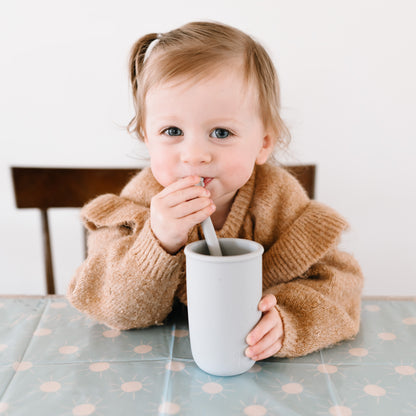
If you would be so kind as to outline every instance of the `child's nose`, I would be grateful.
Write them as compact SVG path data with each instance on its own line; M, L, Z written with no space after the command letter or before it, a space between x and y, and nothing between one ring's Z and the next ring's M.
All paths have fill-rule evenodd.
M193 166L196 165L205 164L210 162L212 158L211 154L207 149L202 146L197 144L192 143L186 145L183 149L181 154L181 158L182 162Z

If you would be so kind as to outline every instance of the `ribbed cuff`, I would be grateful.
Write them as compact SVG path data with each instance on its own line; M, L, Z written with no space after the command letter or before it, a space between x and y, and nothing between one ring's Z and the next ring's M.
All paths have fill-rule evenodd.
M183 250L174 255L170 254L163 249L154 235L151 229L149 218L145 223L132 248L132 251L140 265L143 273L153 276L155 278L168 275L167 271L169 270L173 271L185 261Z
M275 307L279 313L283 323L283 333L284 331L282 346L280 350L274 355L277 357L292 357L300 354L295 353L299 347L297 331L297 327L296 323L292 320L292 315L286 312L280 305L276 305Z

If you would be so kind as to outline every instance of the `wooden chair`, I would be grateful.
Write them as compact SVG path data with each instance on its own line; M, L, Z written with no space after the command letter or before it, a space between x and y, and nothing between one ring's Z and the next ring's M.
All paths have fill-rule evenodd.
M88 201L97 196L106 193L113 193L118 194L131 177L140 170L131 168L53 168L31 167L11 167L16 203L17 208L35 208L40 209L43 234L43 246L47 294L55 294L55 286L52 261L52 255L48 215L48 208L63 208L73 207L80 208ZM314 198L316 165L311 165L297 165L284 167L295 176L306 190L310 198ZM87 236L84 232L84 241Z

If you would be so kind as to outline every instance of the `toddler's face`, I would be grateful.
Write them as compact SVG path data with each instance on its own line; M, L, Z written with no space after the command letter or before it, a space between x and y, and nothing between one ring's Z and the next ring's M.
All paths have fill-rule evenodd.
M167 186L181 178L191 175L196 175L206 178L205 183L211 193L211 197L217 206L229 203L236 193L250 178L255 164L265 163L273 148L273 141L266 131L262 121L255 87L246 86L240 71L230 68L223 68L213 77L198 82L190 81L163 83L151 88L146 96L145 140L151 159L151 168L154 176L162 186Z

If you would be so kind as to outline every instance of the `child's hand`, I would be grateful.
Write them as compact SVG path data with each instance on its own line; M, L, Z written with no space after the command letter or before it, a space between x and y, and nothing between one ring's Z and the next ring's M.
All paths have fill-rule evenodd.
M202 186L194 186L200 182L200 177L196 176L190 176L179 180L166 187L164 190L152 198L150 210L151 227L154 234L164 249L170 253L176 253L187 241L189 232L192 227L204 220L215 211L215 206L210 198L210 192Z
M259 310L263 312L263 316L253 330L247 336L246 341L249 346L246 350L246 355L256 361L267 358L277 353L281 349L284 334L281 316L275 306L277 302L275 296L268 294L263 297L259 303Z

